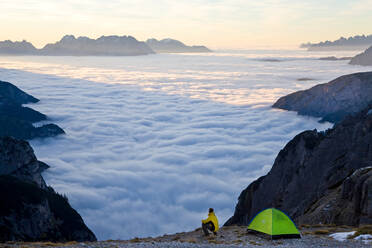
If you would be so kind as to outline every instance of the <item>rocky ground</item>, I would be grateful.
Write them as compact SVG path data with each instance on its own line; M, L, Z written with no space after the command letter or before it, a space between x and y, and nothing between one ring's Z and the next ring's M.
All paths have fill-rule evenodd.
M302 235L302 239L291 239L271 240L266 237L248 233L246 227L231 226L229 227L222 227L216 236L204 237L200 228L190 232L180 233L153 238L136 238L129 240L113 240L94 242L79 242L57 243L47 242L21 243L13 242L0 244L0 248L12 248L17 247L24 248L47 247L87 248L131 247L135 248L138 247L151 248L155 247L184 248L225 247L355 247L371 247L372 243L367 244L357 240L351 239L342 242L332 239L329 235L333 233L354 231L358 231L352 227L342 226L328 226L320 225L318 226L303 226L300 228Z

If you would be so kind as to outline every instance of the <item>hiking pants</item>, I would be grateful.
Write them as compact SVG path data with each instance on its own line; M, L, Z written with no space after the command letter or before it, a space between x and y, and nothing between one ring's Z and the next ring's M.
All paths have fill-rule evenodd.
M207 236L209 235L209 231L214 232L215 228L213 223L211 221L207 223L203 223L202 225L202 229L205 235Z

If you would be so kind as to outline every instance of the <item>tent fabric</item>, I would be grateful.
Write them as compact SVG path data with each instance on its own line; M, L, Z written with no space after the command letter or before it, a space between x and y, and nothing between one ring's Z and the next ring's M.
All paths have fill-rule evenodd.
M274 239L279 238L301 238L300 233L297 228L293 222L286 214L279 210L274 208L270 208L262 211L255 216L251 222L248 227L249 230L255 231L269 235Z

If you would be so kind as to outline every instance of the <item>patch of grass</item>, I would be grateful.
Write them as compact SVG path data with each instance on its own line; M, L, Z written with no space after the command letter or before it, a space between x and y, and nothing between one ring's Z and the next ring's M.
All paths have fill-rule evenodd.
M212 235L210 235L205 238L208 240L214 240L216 238Z
M131 243L137 243L141 242L140 238L136 237L128 241Z
M75 245L80 244L76 241L71 241L64 243L64 245Z
M363 225L354 230L356 231L354 235L349 236L348 239L353 239L358 236L366 234L368 234L372 235L372 225Z
M63 244L62 243L46 242L35 242L31 244L38 246L36 247L50 247L63 246Z
M239 233L237 236L239 238L247 236L243 233Z
M197 242L197 240L195 239L187 239L189 240L184 240L184 242L196 244Z
M220 229L232 229L238 227L237 225L233 225L229 226L224 226Z
M180 237L179 236L175 236L175 237L171 239L174 241L176 241L180 239Z
M263 245L254 241L249 241L249 243L252 245L261 246Z
M209 242L207 243L214 244L223 244L223 241L221 241L212 239L207 241Z
M328 229L321 229L313 231L313 234L318 235L327 235L331 233Z
M336 225L334 224L315 224L309 227L315 227L313 228L320 227L336 227Z
M243 240L239 239L234 241L233 242L233 243L238 244L244 243L243 242Z
M336 227L346 229L352 229L353 227L345 225L341 225Z

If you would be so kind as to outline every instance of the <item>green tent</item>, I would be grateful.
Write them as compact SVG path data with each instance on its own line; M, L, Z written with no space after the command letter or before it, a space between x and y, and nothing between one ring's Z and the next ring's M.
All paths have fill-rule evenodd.
M279 210L274 208L270 208L262 211L255 216L248 226L248 230L250 230L270 235L272 239L285 238L301 238L300 234L298 230L293 222L286 214Z

